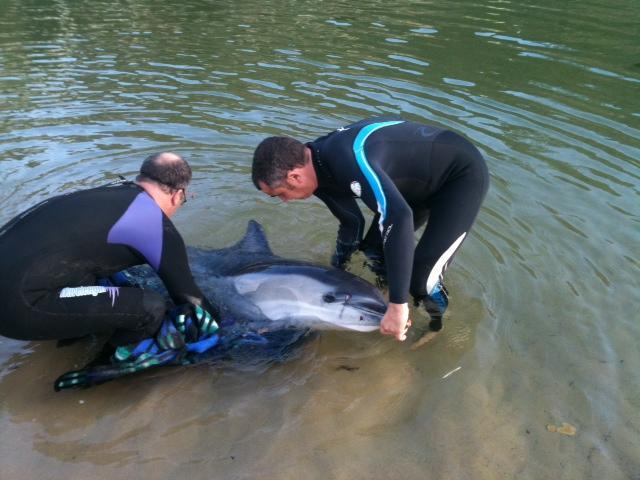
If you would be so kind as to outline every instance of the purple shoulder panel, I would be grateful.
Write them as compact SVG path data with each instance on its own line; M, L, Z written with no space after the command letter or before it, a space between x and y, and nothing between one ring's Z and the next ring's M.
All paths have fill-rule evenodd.
M157 271L160 265L163 243L163 215L161 209L156 203L145 191L138 194L125 212L113 226L108 233L107 242L111 244L122 244L133 248L143 255L149 264Z

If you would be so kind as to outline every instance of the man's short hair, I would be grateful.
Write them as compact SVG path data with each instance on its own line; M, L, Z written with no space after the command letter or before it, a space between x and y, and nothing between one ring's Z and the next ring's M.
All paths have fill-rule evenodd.
M141 165L139 174L136 179L139 181L150 180L158 183L161 187L165 187L172 191L186 189L190 182L192 177L192 171L188 163L179 155L166 152L162 152L148 156Z
M273 187L286 179L288 172L294 169L305 165L305 145L302 143L290 137L268 137L259 144L254 153L252 168L252 179L255 186L260 189L259 182L262 182L268 186Z

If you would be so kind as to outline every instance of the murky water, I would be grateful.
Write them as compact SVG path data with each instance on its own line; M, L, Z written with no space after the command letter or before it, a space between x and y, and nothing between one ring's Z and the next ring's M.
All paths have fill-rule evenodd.
M402 344L375 334L322 333L283 364L207 366L163 369L80 392L52 393L54 377L88 360L94 344L58 349L51 343L0 342L0 479L139 477L143 478L350 479L640 478L640 322L638 293L640 230L640 5L634 0L567 2L344 2L272 1L268 2L156 1L99 2L54 0L0 1L0 223L48 196L135 175L142 157L167 148L184 154L194 166L196 196L175 218L188 243L218 248L237 241L251 217L264 223L275 253L288 257L327 262L337 226L327 209L317 201L284 205L260 195L249 181L251 151L264 135L287 134L307 141L358 118L391 113L456 129L472 139L487 156L493 184L474 230L446 275L452 299L444 333L418 350L409 349L426 325L418 312L410 340ZM577 429L573 436L548 430L565 422ZM352 270L369 278L357 258Z

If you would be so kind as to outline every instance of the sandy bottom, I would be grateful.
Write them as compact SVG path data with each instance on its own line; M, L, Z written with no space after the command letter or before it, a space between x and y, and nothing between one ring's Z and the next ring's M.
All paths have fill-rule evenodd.
M417 318L408 341L402 344L376 334L322 333L285 363L272 365L203 365L165 368L80 391L53 393L52 382L58 374L87 360L94 346L85 343L59 349L51 342L29 344L2 339L1 348L0 478L9 480L34 479L111 479L115 476L164 479L184 478L283 479L410 479L581 478L608 479L639 478L637 397L612 400L619 410L636 406L633 419L622 423L620 412L606 412L592 401L599 385L580 386L584 379L606 373L610 365L595 362L597 368L573 367L548 372L550 362L532 363L532 352L514 350L507 338L497 339L489 328L491 314L483 309L479 300L471 298L457 307L458 316L478 319L474 324L449 320L441 333L420 348L410 348L422 335L426 320ZM548 344L528 345L542 352Z

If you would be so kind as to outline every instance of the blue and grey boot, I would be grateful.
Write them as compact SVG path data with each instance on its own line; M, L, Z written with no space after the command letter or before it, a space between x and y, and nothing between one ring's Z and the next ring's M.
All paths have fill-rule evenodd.
M449 303L447 290L441 282L438 282L434 287L429 294L415 299L415 305L417 306L423 303L423 305L430 317L429 329L432 331L437 332L441 330L443 326L442 320Z

